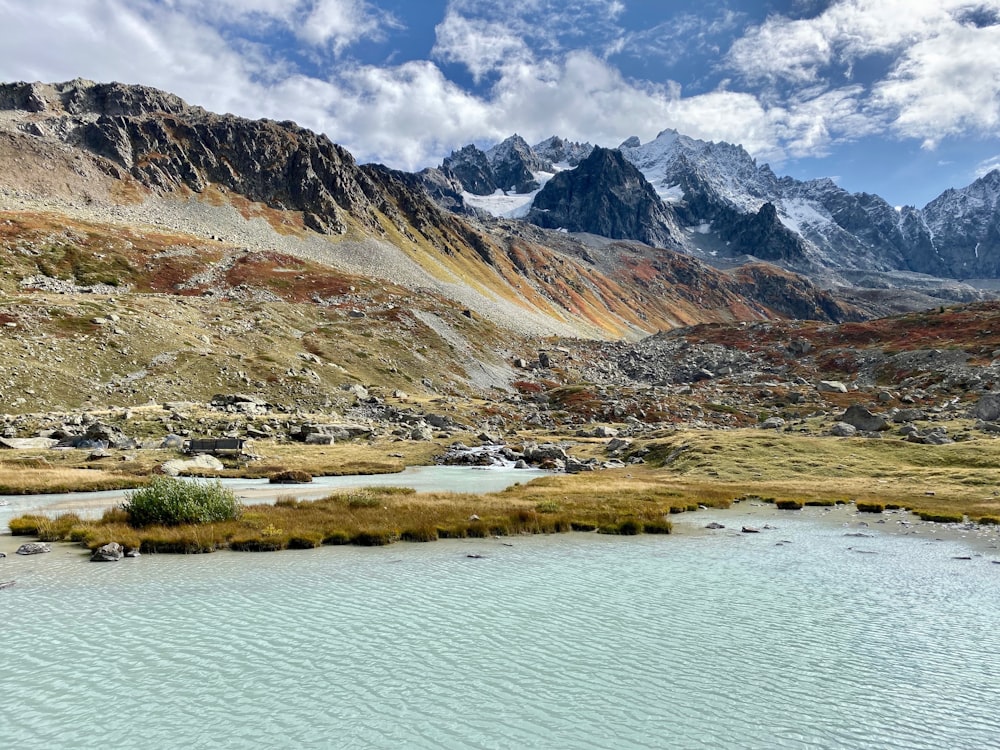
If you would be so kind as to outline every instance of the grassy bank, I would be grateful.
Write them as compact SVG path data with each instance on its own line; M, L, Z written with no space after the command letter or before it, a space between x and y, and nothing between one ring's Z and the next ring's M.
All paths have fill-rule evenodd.
M1000 441L984 439L939 446L914 445L897 440L835 439L749 430L668 432L648 441L637 441L635 449L645 451L647 463L620 470L571 475L553 475L491 495L434 493L418 494L396 488L335 493L321 500L247 506L240 518L229 522L135 529L121 512L111 512L99 521L84 521L70 515L59 518L23 517L10 523L16 533L77 541L93 548L110 540L150 551L193 552L224 548L258 550L338 544L384 544L400 540L430 541L438 538L556 532L574 529L616 533L669 532L669 516L700 506L726 507L736 498L751 496L771 499L781 508L854 502L858 508L877 515L882 509L907 508L927 521L952 522L968 518L983 525L1000 522ZM261 445L262 461L226 469L225 475L266 476L279 470L304 470L311 474L363 473L367 470L394 471L406 464L427 463L442 445L402 441L382 444L347 443L333 446ZM38 491L131 487L149 482L149 470L170 453L140 451L131 470L122 462L91 470L48 462L6 462L0 466L0 480ZM601 454L602 441L582 441L572 449L575 455Z
M21 516L10 521L12 533L37 537L46 541L75 541L92 549L111 541L146 552L197 553L223 549L263 551L345 544L376 546L400 541L427 542L439 539L567 532L576 529L610 534L671 533L669 515L682 509L669 494L622 493L585 499L555 492L542 486L528 493L524 487L489 495L438 493L416 493L408 488L382 487L339 492L317 501L280 500L276 505L248 505L236 519L222 522L135 526L125 509L108 510L100 520L86 521L71 513L51 519L37 515Z

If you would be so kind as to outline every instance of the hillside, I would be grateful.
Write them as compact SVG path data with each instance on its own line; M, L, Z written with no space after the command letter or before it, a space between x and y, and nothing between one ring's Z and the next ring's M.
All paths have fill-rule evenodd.
M690 323L772 319L790 315L830 320L859 319L862 311L774 268L762 265L756 273L774 284L757 283L710 268L696 259L633 242L609 242L450 213L431 201L418 177L374 165L358 165L345 149L290 122L255 121L207 112L153 88L76 81L60 84L0 85L0 289L4 297L2 394L12 410L58 408L93 403L134 404L153 399L204 398L221 389L248 388L277 403L324 403L325 394L350 381L444 392L506 388L515 377L511 360L538 348L538 336L632 339ZM316 354L324 366L307 368L302 356Z

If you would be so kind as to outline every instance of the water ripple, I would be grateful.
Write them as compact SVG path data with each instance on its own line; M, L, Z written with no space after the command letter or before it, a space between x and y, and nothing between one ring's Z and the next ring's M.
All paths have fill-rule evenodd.
M326 549L265 555L222 553L200 557L151 557L96 567L71 554L8 560L19 586L3 592L6 668L0 674L5 709L4 746L41 745L50 748L89 746L99 737L138 737L150 747L539 748L883 748L979 750L996 743L996 722L988 709L1000 700L1000 568L983 559L952 561L964 547L875 534L863 541L874 555L854 555L840 528L789 520L780 531L781 547L769 535L618 539L582 535L514 540L512 548L483 539L376 549Z

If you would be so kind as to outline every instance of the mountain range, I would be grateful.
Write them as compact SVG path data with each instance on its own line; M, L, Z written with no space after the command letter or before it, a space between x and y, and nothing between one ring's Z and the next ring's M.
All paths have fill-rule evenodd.
M760 164L738 145L697 140L667 129L645 145L633 136L613 150L622 158L609 158L607 149L551 138L531 147L517 134L484 152L470 145L446 158L438 171L462 184L465 206L497 214L521 217L536 225L637 240L659 247L675 249L720 265L753 258L775 263L830 283L853 284L885 274L881 283L901 273L960 280L1000 278L1000 170L994 170L964 188L948 190L922 208L892 206L875 194L848 192L827 178L804 181L777 176L767 164ZM604 202L582 199L585 194L618 196L616 201ZM472 165L479 165L475 180L468 179ZM500 201L496 191L506 192L507 202Z

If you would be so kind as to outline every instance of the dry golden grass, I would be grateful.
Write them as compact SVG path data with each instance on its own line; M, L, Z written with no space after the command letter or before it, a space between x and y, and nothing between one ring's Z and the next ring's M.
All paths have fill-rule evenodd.
M890 436L880 439L842 439L766 433L754 429L711 432L682 432L657 443L651 457L662 460L684 447L663 472L694 487L701 486L739 494L750 493L779 498L817 500L831 499L890 503L930 513L966 514L973 518L996 515L1000 512L1000 440L982 439L939 446L912 444Z

